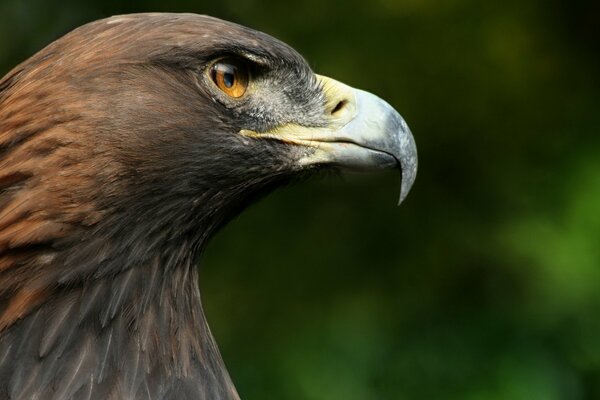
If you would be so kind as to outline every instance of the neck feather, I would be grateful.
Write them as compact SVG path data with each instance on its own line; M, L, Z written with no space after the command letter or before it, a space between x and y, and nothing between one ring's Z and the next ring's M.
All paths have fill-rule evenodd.
M83 279L71 279L62 284L58 282L39 289L39 294L19 300L27 311L0 332L0 398L36 398L51 399L82 398L133 399L141 398L174 399L238 399L206 321L201 305L197 269L188 248L152 256L142 263L123 268L116 272ZM4 313L4 319L10 311L10 304ZM20 307L13 305L14 311Z

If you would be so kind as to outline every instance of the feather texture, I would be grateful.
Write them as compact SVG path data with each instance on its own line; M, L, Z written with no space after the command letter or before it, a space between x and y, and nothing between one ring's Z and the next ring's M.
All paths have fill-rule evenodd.
M241 127L266 130L291 121L317 127L322 121L324 98L310 68L296 51L265 34L213 18L187 14L139 14L98 21L78 28L39 52L0 80L0 400L31 399L55 400L84 399L172 399L239 400L202 312L196 262L212 234L259 197L299 176L293 162L298 150L286 143L252 140L238 135ZM215 100L214 88L202 72L216 59L225 55L260 60L265 94L234 106Z

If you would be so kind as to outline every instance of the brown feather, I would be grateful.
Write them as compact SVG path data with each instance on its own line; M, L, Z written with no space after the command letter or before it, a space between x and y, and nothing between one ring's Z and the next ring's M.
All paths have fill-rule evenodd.
M200 299L196 261L209 236L257 197L290 179L289 162L278 145L265 142L253 147L238 134L240 116L218 103L202 83L200 73L212 59L223 54L262 57L280 74L274 81L287 77L291 88L315 87L312 71L294 50L267 35L213 18L194 15L148 14L116 17L88 24L62 37L11 71L0 82L0 400L25 398L56 399L182 399L239 400L205 320ZM275 124L275 116L271 116L260 124ZM310 94L313 104L320 104L318 95ZM298 107L298 115L309 115ZM293 97L289 87L284 94Z

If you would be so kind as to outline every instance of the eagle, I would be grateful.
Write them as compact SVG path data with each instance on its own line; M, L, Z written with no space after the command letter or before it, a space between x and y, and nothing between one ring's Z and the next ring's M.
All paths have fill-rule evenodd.
M417 156L414 138L402 117L387 103L376 96L314 73L299 52L269 35L212 17L192 14L145 13L111 17L81 26L39 51L0 80L0 399L169 399L230 400L239 399L204 316L198 285L198 260L211 236L251 203L278 187L327 171L343 169L366 170L396 168L401 171L400 202L405 198L416 176Z

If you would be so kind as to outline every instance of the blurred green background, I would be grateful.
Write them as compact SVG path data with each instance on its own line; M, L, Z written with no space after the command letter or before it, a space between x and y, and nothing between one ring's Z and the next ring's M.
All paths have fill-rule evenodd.
M395 173L320 180L280 190L247 211L214 238L202 262L201 287L208 317L239 392L244 399L337 400L467 399L471 400L600 399L600 2L577 0L513 0L499 1L455 0L233 1L89 1L0 0L0 74L5 72L59 36L88 21L120 13L158 11L207 13L261 30L286 41L304 55L316 71L382 96L401 112L413 130L419 148L420 168L417 181L405 204L395 208L399 179Z

